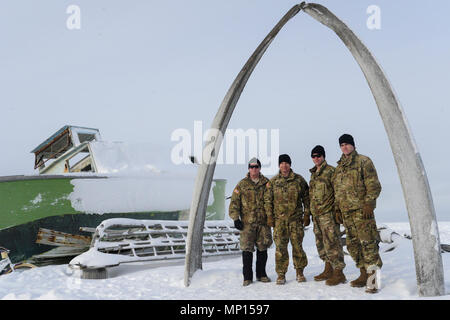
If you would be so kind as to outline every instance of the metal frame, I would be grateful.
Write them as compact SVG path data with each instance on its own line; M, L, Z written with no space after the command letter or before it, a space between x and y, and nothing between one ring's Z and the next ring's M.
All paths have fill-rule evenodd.
M124 263L147 262L167 260L184 259L186 252L186 235L188 231L188 221L152 220L142 220L118 218L104 220L96 229L92 239L90 250L73 259L68 265L73 269L99 269L117 266ZM233 221L207 221L203 229L204 239L203 237L202 255L205 257L231 255L240 254L239 241L239 233L233 226Z

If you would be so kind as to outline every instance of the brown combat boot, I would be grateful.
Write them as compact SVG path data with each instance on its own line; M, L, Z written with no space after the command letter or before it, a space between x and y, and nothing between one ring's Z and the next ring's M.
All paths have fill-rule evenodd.
M259 278L256 278L258 282L259 281L265 283L271 282L271 279L270 278L266 276L263 276Z
M325 284L329 286L334 286L346 282L346 278L344 274L343 273L342 269L334 269L333 272L332 276L328 279L326 280Z
M278 279L277 277L276 284L279 285L284 285L286 283L285 274L278 274Z
M317 281L323 281L328 279L331 278L331 277L333 273L333 269L330 263L328 262L326 262L324 271L320 274L316 276L314 276L314 280Z
M361 268L360 269L360 276L356 279L350 282L350 285L353 287L365 287L367 282L368 276L368 275L365 268L363 267Z
M305 278L303 273L303 269L296 269L296 278L297 282L306 282L306 278Z
M251 280L244 280L243 282L243 286L247 286L251 284L252 284L253 281Z

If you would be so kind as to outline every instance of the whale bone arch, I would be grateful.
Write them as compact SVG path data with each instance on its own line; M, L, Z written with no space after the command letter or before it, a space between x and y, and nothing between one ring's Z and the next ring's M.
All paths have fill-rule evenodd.
M390 84L381 68L369 50L345 24L325 7L319 4L303 2L292 7L268 34L250 57L235 79L224 98L214 119L211 128L203 153L204 158L198 170L190 211L189 230L188 228L185 268L185 286L189 286L191 279L195 271L202 268L202 233L205 217L207 201L216 164L215 160L219 152L223 136L235 107L244 88L251 74L266 50L283 26L301 10L334 31L347 47L359 65L367 81L375 100L387 134L394 157L402 187L410 222L414 253L418 290L420 296L437 296L445 294L445 286L438 228L434 206L430 189L424 166L404 112Z

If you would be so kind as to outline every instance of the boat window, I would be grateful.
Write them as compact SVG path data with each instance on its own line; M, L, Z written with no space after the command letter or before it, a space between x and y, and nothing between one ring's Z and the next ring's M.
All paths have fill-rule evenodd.
M46 162L51 159L57 158L65 152L72 147L72 142L70 138L69 131L67 130L59 136L52 141L47 144L44 148L35 153L35 168L42 166Z
M82 133L78 133L79 141L81 143L85 142L86 141L90 141L95 140L95 134Z
M68 160L69 172L92 172L93 170L91 163L91 159L88 148L85 148L69 159ZM88 153L87 155L85 154Z

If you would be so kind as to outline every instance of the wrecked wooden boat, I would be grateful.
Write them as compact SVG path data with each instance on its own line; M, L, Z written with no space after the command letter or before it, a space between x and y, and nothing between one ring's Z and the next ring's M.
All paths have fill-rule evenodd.
M195 176L161 169L145 160L133 166L129 163L140 160L144 151L148 154L152 153L152 149L144 150L119 142L102 141L99 129L65 125L31 151L35 155L34 168L40 173L35 175L5 176L0 178L0 245L9 250L12 262L24 260L34 255L46 252L54 247L36 242L39 228L49 229L74 235L89 236L91 234L80 231L80 227L96 228L104 219L123 218L154 220L187 220L188 216ZM225 191L226 179L216 179L212 186L207 215L207 220L223 220L225 213Z

